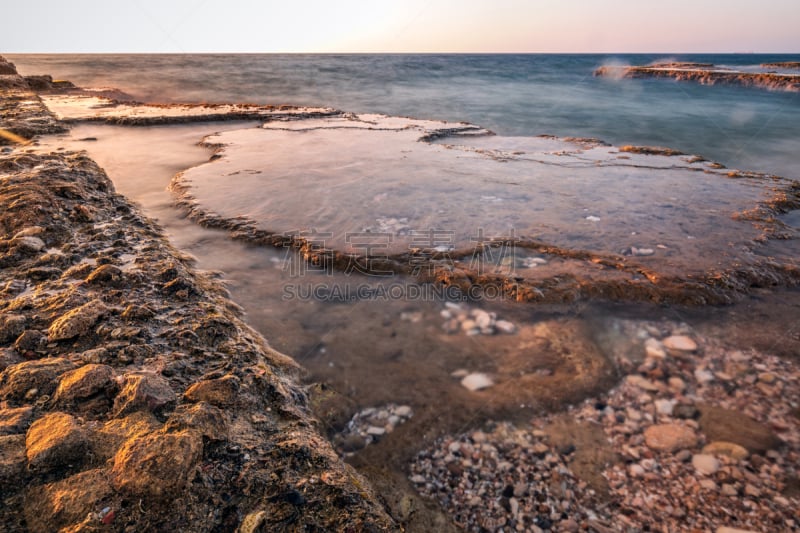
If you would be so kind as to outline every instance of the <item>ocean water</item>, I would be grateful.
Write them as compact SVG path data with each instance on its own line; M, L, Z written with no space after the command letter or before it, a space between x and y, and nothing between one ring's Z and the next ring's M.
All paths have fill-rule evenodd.
M296 54L208 55L12 55L8 56L24 74L49 74L81 85L116 87L144 101L241 102L327 106L359 113L369 112L474 123L506 136L552 135L599 138L613 144L662 145L707 157L733 168L763 171L794 178L800 177L800 93L776 92L750 88L710 86L661 80L614 80L593 77L594 68L609 64L644 64L665 60L682 60L745 68L765 62L799 60L798 55L506 55L316 55Z

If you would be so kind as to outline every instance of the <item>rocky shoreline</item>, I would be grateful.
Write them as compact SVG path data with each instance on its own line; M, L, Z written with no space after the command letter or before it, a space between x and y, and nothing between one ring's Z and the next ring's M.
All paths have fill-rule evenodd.
M210 531L338 530L363 531L393 530L397 528L363 478L343 462L318 431L297 378L301 369L290 359L271 349L245 322L214 274L197 271L188 257L171 247L158 226L115 190L102 169L80 152L40 154L12 145L0 154L0 266L0 521L6 531L141 531L145 530ZM8 63L3 63L0 128L25 137L64 130L24 79L9 71Z
M486 423L436 439L407 430L428 415L408 398L357 410L331 434L335 447L321 435L333 425L323 414L343 415L331 390L298 386L302 369L249 327L216 273L196 270L191 259L170 245L159 227L113 187L105 173L83 153L37 151L17 143L0 148L0 455L0 521L9 531L307 531L465 530L476 531L716 531L799 531L800 496L800 378L795 359L780 359L755 350L735 351L679 322L609 319L604 338L588 341L568 324L545 335L487 312L452 304L441 310L441 330L452 337L518 339L551 344L554 359L528 373L529 351L517 350L504 372L451 372L455 384L480 401L541 404L533 419ZM297 118L327 119L348 117L331 109L258 106L157 106L104 98L69 87L66 94L37 94L30 80L11 74L0 61L0 128L21 137L64 131L68 122L96 121L134 126L238 118L295 122ZM710 276L679 291L721 301L754 285L797 284L798 270ZM765 241L780 237L776 214L797 207L798 189L781 185L746 218L762 225ZM261 231L247 221L231 221L195 210L193 217L202 224L231 230L233 237L258 244L291 245L284 236ZM557 301L616 296L614 286L597 295L569 278L549 288ZM447 272L434 282L504 284L505 276ZM552 387L567 387L580 403L559 414L545 401ZM543 269L561 252L542 243L521 267ZM622 257L578 256L564 257L632 272ZM684 154L644 147L621 147L623 161L636 154L677 158ZM416 456L383 447L399 434ZM575 381L556 381L564 360L575 366ZM592 354L615 354L614 358L583 361L580 338ZM411 309L399 317L406 323L429 320ZM381 472L401 454L404 472ZM771 180L769 176L733 172L726 177ZM314 261L316 250L297 241L298 251ZM647 258L651 250L631 249L629 259ZM345 456L371 479L376 490L340 456ZM665 294L639 289L645 301ZM571 140L590 147L597 141Z
M760 72L746 72L724 69L711 64L691 63L661 63L647 66L604 66L595 70L594 75L603 77L618 78L645 79L652 78L673 79L677 81L691 81L706 85L730 85L796 92L800 90L800 75L770 71ZM766 68L793 68L790 63L777 63L762 66Z

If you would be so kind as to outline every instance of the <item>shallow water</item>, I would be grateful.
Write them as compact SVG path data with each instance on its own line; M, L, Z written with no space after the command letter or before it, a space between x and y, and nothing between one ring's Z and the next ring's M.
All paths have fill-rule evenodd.
M625 304L522 305L500 299L466 304L472 308L481 307L516 325L515 335L468 336L461 332L449 334L443 330L444 295L421 292L392 294L386 287L394 286L405 292L416 281L396 276L388 280L316 270L303 263L292 250L250 246L230 239L225 232L198 227L173 206L174 198L166 189L175 172L206 161L211 151L195 145L204 135L255 125L251 122L137 128L101 125L76 125L69 135L48 137L42 142L44 149L84 149L108 172L118 190L138 203L163 226L174 245L196 256L199 268L223 272L235 301L245 308L249 322L265 336L273 347L295 358L309 370L309 382L323 381L344 396L337 408L344 412L391 402L412 404L420 412L419 425L430 435L492 416L521 416L541 408L571 402L599 386L609 386L603 371L584 382L587 376L579 376L558 347L536 348L536 343L551 336L572 338L577 344L595 345L595 340L608 334L609 316L688 320L717 333L731 327L742 347L769 345L784 355L797 351L797 291L764 292L734 308L694 309ZM492 374L502 385L491 393L468 393L450 374L459 369ZM541 382L536 388L524 387L513 380L543 367L558 379ZM573 347L572 353L590 353L589 359L603 361L610 355L607 351ZM578 379L583 385L563 386L572 379Z
M407 479L408 464L414 454L440 436L480 427L488 420L526 421L543 410L557 410L608 389L619 378L611 361L618 356L642 357L641 339L636 340L636 324L685 321L699 334L713 335L742 350L755 348L786 356L800 357L800 291L758 291L735 307L697 308L587 303L566 306L522 305L500 300L484 302L479 306L516 325L516 334L467 336L464 332L445 333L442 311L448 309L441 298L358 298L354 300L287 298L287 287L296 287L296 255L290 250L253 247L232 240L225 233L196 226L171 205L175 198L165 189L176 171L205 162L211 153L195 144L202 136L249 124L199 124L195 125L143 128L91 125L75 126L70 135L44 139L45 149L84 149L108 172L118 191L140 203L146 214L159 220L174 245L195 255L199 268L223 271L234 300L245 308L247 319L277 349L295 358L308 370L307 383L324 383L322 394L312 394L316 412L333 438L355 412L392 403L412 406L414 417L350 459L392 503L414 491ZM305 272L305 278L333 290L357 286L378 287L382 284L340 274ZM450 374L460 369L490 374L497 384L485 391L469 392ZM422 524L435 511L416 509Z
M772 213L753 219L744 214L769 206L791 184L760 176L730 178L729 171L690 157L641 154L589 142L537 137L508 137L476 135L474 130L440 139L436 143L420 142L421 137L458 127L451 123L421 122L361 114L357 117L268 122L262 128L246 128L207 137L208 144L222 147L214 160L186 171L179 180L182 188L196 203L196 210L233 221L245 218L257 228L270 233L287 234L295 230L314 246L355 255L393 258L403 266L424 267L425 256L440 252L453 262L437 266L479 273L497 271L486 256L507 254L507 276L544 283L559 275L571 275L588 287L616 278L625 299L624 280L635 278L638 293L643 270L654 284L701 279L735 269L762 270L760 238ZM800 249L793 238L774 242L770 268L782 263L794 268ZM596 265L604 258L616 264L603 278ZM503 249L486 246L500 240L512 241Z

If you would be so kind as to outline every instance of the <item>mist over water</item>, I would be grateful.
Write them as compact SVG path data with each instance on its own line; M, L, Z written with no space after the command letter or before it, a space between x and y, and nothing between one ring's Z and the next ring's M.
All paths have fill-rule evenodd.
M645 64L664 59L703 62L742 68L766 62L796 60L797 56L777 55L408 55L310 55L302 54L198 55L9 55L23 74L48 74L86 86L109 86L119 88L141 100L159 102L246 102L272 104L323 105L354 112L371 112L476 123L501 135L528 136L544 134L599 138L614 144L661 145L704 156L735 168L764 171L795 178L800 175L800 93L774 92L759 89L719 86L714 87L663 80L616 80L593 77L594 69L605 64Z

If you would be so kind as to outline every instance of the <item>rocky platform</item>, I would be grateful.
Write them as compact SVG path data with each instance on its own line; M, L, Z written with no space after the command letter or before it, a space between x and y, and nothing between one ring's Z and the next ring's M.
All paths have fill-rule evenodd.
M595 70L595 76L641 79L652 78L665 78L680 81L691 81L707 85L734 85L746 87L753 87L772 90L800 91L800 75L795 73L775 72L775 68L794 68L791 63L779 63L762 65L764 71L740 71L718 67L712 64L678 62L680 63L661 63L645 66L604 66Z
M159 227L115 191L104 171L82 153L35 154L20 147L5 147L0 155L0 503L0 520L4 531L308 531L378 531L396 528L363 478L343 462L316 429L297 379L300 369L292 360L275 351L242 320L241 313L212 274L196 271L190 259L169 245ZM64 127L45 109L26 81L3 63L2 128L22 136L58 131Z

